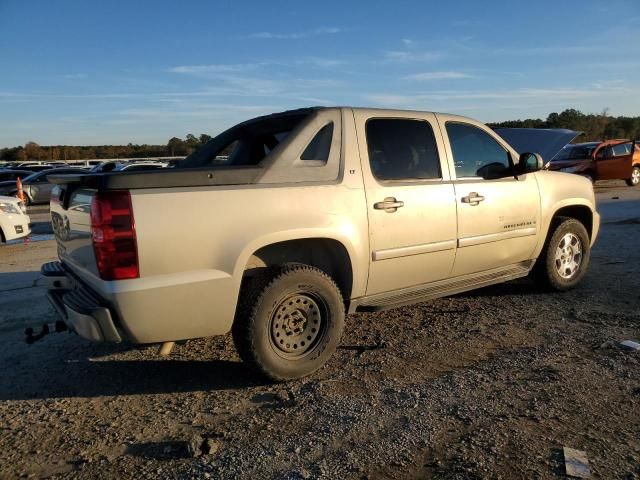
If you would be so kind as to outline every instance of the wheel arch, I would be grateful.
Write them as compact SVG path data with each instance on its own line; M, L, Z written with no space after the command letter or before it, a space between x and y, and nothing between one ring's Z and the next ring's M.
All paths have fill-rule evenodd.
M573 218L581 222L584 226L591 240L593 233L593 212L587 205L569 205L560 208L555 211L551 218L550 224L547 228L547 238L549 234L550 226L560 217L564 217Z
M536 249L535 259L539 256L544 246L553 233L553 225L561 218L573 218L581 222L585 227L590 239L593 244L594 228L594 212L588 204L580 203L570 203L557 206L549 218L544 227L544 232L541 236Z
M275 242L266 244L254 250L248 257L243 267L242 278L250 277L266 268L279 266L289 263L301 263L313 266L321 270L333 278L340 289L346 304L348 303L354 289L354 271L352 258L347 247L340 241L334 238L324 237L310 237Z

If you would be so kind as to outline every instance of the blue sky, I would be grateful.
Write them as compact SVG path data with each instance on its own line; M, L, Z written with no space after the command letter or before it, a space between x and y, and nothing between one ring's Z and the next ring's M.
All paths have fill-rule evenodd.
M542 116L571 107L594 113L608 108L611 115L640 115L640 11L637 0L579 1L400 1L253 1L54 1L0 0L0 147L19 145L31 140L41 144L92 144L165 143L170 137L204 133L215 134L235 123L256 115L308 105L343 105L408 108L456 113L488 121Z

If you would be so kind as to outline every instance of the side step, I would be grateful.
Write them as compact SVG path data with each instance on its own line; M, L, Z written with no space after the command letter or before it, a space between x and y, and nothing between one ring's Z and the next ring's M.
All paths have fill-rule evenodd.
M408 288L361 298L356 304L351 306L350 312L359 311L380 311L452 295L523 277L529 273L535 261L527 261L517 264L485 272L457 277Z

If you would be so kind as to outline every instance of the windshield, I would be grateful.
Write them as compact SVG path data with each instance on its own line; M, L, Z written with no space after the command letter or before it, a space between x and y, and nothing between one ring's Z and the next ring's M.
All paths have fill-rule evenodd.
M563 148L556 156L552 161L554 162L558 161L575 160L589 160L597 146L597 143L592 145L568 145Z

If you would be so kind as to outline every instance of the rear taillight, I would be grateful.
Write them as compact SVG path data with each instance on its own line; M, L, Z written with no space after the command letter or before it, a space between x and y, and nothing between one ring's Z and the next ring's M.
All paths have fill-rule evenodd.
M117 280L139 278L139 271L135 227L130 195L129 191L110 191L108 192L99 192L93 197L91 205L91 228L93 245L98 269L100 277L105 280Z

